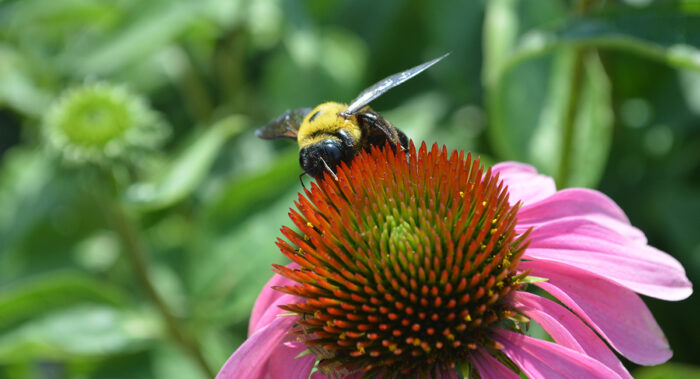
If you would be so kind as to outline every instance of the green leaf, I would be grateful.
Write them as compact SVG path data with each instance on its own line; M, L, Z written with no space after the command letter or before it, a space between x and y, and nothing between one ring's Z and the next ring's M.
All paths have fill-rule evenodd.
M42 116L51 99L51 95L39 86L35 81L30 70L31 64L29 60L19 52L8 46L0 43L0 88L0 106L6 106L26 115L38 118Z
M268 101L268 108L281 111L285 109L318 104L320 99L333 99L337 101L348 101L360 91L359 84L364 69L367 52L362 39L341 29L327 28L320 30L302 27L290 29L285 35L284 42L286 49L278 51L265 61L262 88Z
M516 0L496 0L488 2L484 27L484 60L482 78L487 91L486 103L488 111L489 125L487 129L491 143L501 159L526 160L527 154L527 142L532 139L534 126L539 122L541 109L544 105L552 62L551 56L513 66L512 57L522 35L530 25L547 22L558 17L564 17L564 11L559 4L549 1L540 1L535 3Z
M116 307L124 307L128 305L128 297L122 291L111 285L82 274L66 272L52 274L25 280L10 287L3 287L0 297L0 330L10 327L21 321L41 313L63 307L87 302L105 304Z
M138 351L147 347L160 333L161 327L155 315L122 311L104 306L82 306L50 313L32 320L10 332L0 336L0 363L18 362L39 359L52 359L65 360L103 357L119 353Z
M0 167L0 245L5 249L10 247L39 219L46 216L45 207L41 207L39 199L48 197L46 189L52 178L52 173L55 167L46 156L36 149L22 148L18 147L10 150L6 153Z
M593 48L621 50L666 63L676 67L700 70L700 50L691 45L700 45L700 21L695 8L686 7L687 13L678 12L676 6L665 4L655 5L640 9L625 7L618 7L570 21L556 31L532 30L523 32L519 42L514 43L512 26L504 28L500 24L514 17L516 1L501 0L489 5L485 29L487 45L484 77L488 91L488 102L490 121L489 132L492 145L503 159L515 159L535 164L541 171L555 177L560 186L596 186L605 165L611 139L612 113L610 101L610 85L601 64L592 52ZM577 68L574 54L581 53L582 69Z
M550 87L531 138L524 147L526 154L524 159L535 164L542 172L554 177L560 187L595 187L603 173L608 156L612 135L611 89L606 75L596 52L573 49L562 49L555 57L550 80Z
M597 54L593 52L584 52L583 63L583 81L579 100L575 107L575 115L573 121L573 132L570 136L568 150L563 152L569 156L568 160L563 160L559 168L559 172L556 178L562 187L596 187L602 176L607 162L612 138L613 116L611 87L607 76Z
M203 354L210 366L218 368L223 366L232 353L239 346L246 340L245 332L234 336L233 338L226 333L221 333L220 328L213 328L208 326L200 326L198 335Z
M238 323L243 322L249 317L251 308L263 285L273 275L271 263L282 263L286 260L275 244L281 226L290 223L288 215L289 209L298 195L298 188L286 189L283 194L255 212L246 215L245 221L213 235L212 230L203 230L201 235L197 236L195 245L190 248L193 253L189 267L191 271L187 282L192 284L191 297L198 302L193 308L195 312L194 318L209 325ZM206 252L206 259L203 259L203 252Z
M166 379L169 378L207 378L206 374L189 353L179 346L167 342L158 344L153 350L152 354L153 358L153 377ZM198 340L200 341L200 348L205 359L211 367L221 368L234 350L245 341L244 337L240 339L236 338L233 342L228 339L227 333L222 333L220 329L212 328L208 325L200 325L197 331Z
M553 64L551 56L528 61L510 72L491 85L488 92L487 104L489 124L487 128L489 138L500 159L509 160L527 161L532 163L528 153L530 143L533 139L547 98L547 88L552 86L550 72Z
M641 9L620 7L613 10L590 15L573 21L556 31L533 30L524 35L517 45L497 67L497 72L489 76L495 81L525 61L544 55L562 47L588 47L624 51L662 62L678 68L686 68L700 70L700 34L700 15L693 13L681 13L677 11L677 5L660 3ZM685 1L678 3L690 5L694 2Z
M298 177L301 172L298 161L298 149L293 148L275 158L267 168L257 170L251 173L242 175L226 184L218 193L214 194L203 210L202 220L214 228L220 225L230 225L247 217L262 206L276 199L289 191L292 186L300 186Z
M517 42L518 32L518 16L516 7L518 0L494 0L488 2L484 26L484 66L482 80L488 85L494 83L498 78L503 69L502 67L507 60Z
M190 356L176 346L171 345L161 344L153 352L153 365L154 377L158 379L177 378L190 378L195 379L199 378L204 379L206 375Z
M103 219L98 215L91 197L85 195L82 185L86 183L76 171L65 170L40 149L17 146L7 151L0 162L0 283L14 282L28 276L70 268L75 268L75 261L70 259L80 241L86 238L102 225Z
M202 6L197 2L181 2L158 1L150 3L143 15L111 36L94 50L86 52L88 54L73 56L74 61L68 63L72 66L77 66L77 70L85 74L109 74L157 52L177 39L182 32L196 21L202 14Z
M543 173L555 177L560 187L574 186L595 187L605 167L612 137L611 89L607 77L596 53L591 51L581 51L574 49L563 49L553 56L530 61L503 77L492 90L490 101L493 128L497 131L491 134L504 148L501 154L508 158L532 163Z
M664 379L668 378L679 379L691 379L700 377L700 366L695 365L683 364L674 362L670 362L662 365L651 367L640 367L634 371L634 377L638 379Z
M428 92L412 97L400 106L393 109L382 112L383 117L390 121L394 125L400 125L400 129L419 146L421 142L425 140L428 146L435 142L434 135L440 128L440 122L444 117L447 111L446 99L438 93L432 92ZM452 148L463 148L458 141Z
M247 119L241 116L234 115L220 121L208 129L204 134L197 136L196 140L175 159L160 180L144 183L138 183L131 186L127 192L127 201L132 204L144 209L152 210L165 208L176 203L192 193L203 180L227 140L243 131L247 123Z

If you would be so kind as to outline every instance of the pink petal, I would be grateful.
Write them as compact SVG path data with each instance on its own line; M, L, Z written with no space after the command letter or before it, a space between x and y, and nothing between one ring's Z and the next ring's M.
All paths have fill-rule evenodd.
M672 355L666 338L643 301L633 292L616 284L575 267L547 261L522 261L518 268L530 271L533 276L548 278L548 282L539 282L535 284L553 295L585 321L616 350L633 362L644 365L652 365L666 362Z
M217 375L216 379L257 378L264 377L266 365L277 349L280 346L290 330L298 319L298 317L278 317L272 322L258 330L243 343L233 354L227 361Z
M265 373L267 378L309 379L309 375L315 364L316 359L313 354L308 354L298 358L299 354L307 350L307 346L301 342L294 341L280 344L274 351L270 353L270 357L267 362Z
M496 334L492 336L494 340L504 345L503 352L520 367L529 378L620 378L615 372L600 362L586 355L554 343L541 340L501 329L496 329Z
M541 201L522 207L518 213L518 227L523 230L533 226L563 219L582 218L601 224L634 241L646 244L646 238L640 230L630 225L628 218L615 202L605 195L597 191L587 189L575 188L573 189L564 189Z
M687 298L692 292L692 285L686 277L685 271L679 262L669 255L650 246L630 242L624 237L601 225L585 219L563 219L558 221L540 225L530 233L530 244L524 255L524 259L540 260L557 262L580 268L593 274L610 280L633 291L652 297L668 300L679 300Z
M519 310L539 324L558 344L587 355L601 362L614 371L622 378L633 378L616 356L600 338L583 322L576 316L564 307L548 299L527 292L517 291L513 298Z
M293 295L283 293L283 294L275 299L258 319L255 325L249 323L249 329L253 329L255 333L260 329L266 326L277 319L279 315L287 311L279 308L279 306L282 305L298 302L299 298Z
M491 173L499 175L504 184L508 186L509 198L510 204L514 204L521 200L523 204L528 204L533 203L552 195L556 192L556 187L553 179L547 176L538 174L536 169L532 166L526 164L515 162L505 162L494 165Z
M264 286L256 301L252 311L249 323L248 336L252 335L258 328L259 320L262 316L276 300L284 294L271 288L274 286L279 286L292 285L296 283L290 279L284 277L276 273ZM287 267L298 267L296 263L292 263Z
M477 350L471 357L471 361L476 367L482 379L520 379L519 375L515 373L496 359L487 353L481 350Z

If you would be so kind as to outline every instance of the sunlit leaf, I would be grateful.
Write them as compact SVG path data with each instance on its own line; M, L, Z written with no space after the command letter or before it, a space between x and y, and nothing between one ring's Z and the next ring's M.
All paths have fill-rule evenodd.
M565 13L561 6L550 1L539 1L533 8L526 6L526 2L515 0L498 0L487 3L484 30L484 61L482 77L487 93L486 101L489 119L488 132L491 144L502 159L527 160L527 144L533 138L535 125L539 122L541 109L544 105L547 89L550 85L550 72L553 63L551 57L547 57L512 66L512 57L522 35L532 23L543 22L540 17L554 18L558 16L563 17ZM520 6L532 11L528 13L520 12ZM514 71L509 78L505 77L509 70Z
M497 80L500 75L504 65L517 42L518 32L518 23L517 6L518 0L495 0L488 3L484 28L484 58L483 79L485 83L491 84Z
M127 199L131 204L136 205L144 209L160 209L171 205L181 200L193 192L206 175L221 149L227 140L243 131L247 123L246 119L241 116L231 116L218 122L201 135L197 135L193 143L180 153L160 179L151 182L134 184L127 193Z
M207 377L186 353L174 346L163 344L154 349L153 357L153 369L155 378L160 379L177 378L177 377L197 379L198 378L203 379Z
M129 304L126 294L116 287L106 282L100 281L79 273L64 272L32 278L10 286L5 286L0 293L0 330L41 313L45 313L55 309L88 302L108 305L116 307L124 307Z
M22 325L9 333L0 336L0 363L38 359L68 359L108 356L114 354L134 351L146 348L160 332L161 327L157 319L147 313L127 312L104 306L80 306L69 309L47 313Z
M610 86L607 77L597 54L591 51L579 51L569 48L558 53L552 69L549 90L531 139L524 141L527 160L533 163L543 172L554 177L560 187L593 187L597 185L606 163L612 136L612 116ZM515 118L519 111L515 108Z
M48 92L37 84L28 69L27 57L22 56L20 53L8 46L0 45L0 107L6 106L33 117L40 117L43 111L48 105L51 98Z
M52 167L50 161L40 152L35 150L18 148L8 152L1 162L0 171L0 246L7 248L40 216L37 211L36 200L50 180ZM31 212L25 211L28 204L35 204Z
M398 127L411 139L415 141L418 145L423 141L430 145L435 142L446 143L449 145L451 141L437 141L434 137L434 133L440 129L440 120L445 116L446 110L445 100L440 94L433 92L423 93L408 100L398 107L381 113L389 122ZM457 144L452 148L464 148Z
M236 225L235 229L228 230L224 229L215 234L210 231L205 231L197 239L197 243L192 246L192 262L189 281L192 286L192 297L198 302L194 310L198 319L206 320L207 324L240 322L248 317L254 301L263 285L273 275L271 263L283 263L286 259L280 254L275 242L276 238L282 234L278 231L282 225L289 224L288 211L297 195L298 187L287 190L277 198L258 207L255 212L247 215L245 223Z
M588 47L623 51L639 55L644 58L656 60L676 67L700 70L700 16L697 12L684 14L677 12L675 6L670 2L659 2L651 6L640 9L623 8L619 10L600 13L574 20L555 31L533 30L524 35L497 67L495 72L488 77L497 80L522 62L548 53L563 46ZM691 4L690 0L678 3Z
M569 158L560 165L558 174L554 177L559 181L561 186L572 187L596 187L605 169L612 138L612 129L613 119L611 87L607 76L597 54L584 52L581 92L573 122L573 131L569 145Z
M137 19L127 26L121 29L98 47L84 56L72 62L83 74L106 74L111 73L137 61L157 51L173 41L201 15L202 7L196 2L175 2L158 1L149 3L149 8Z
M278 157L266 168L242 175L223 186L204 207L202 219L213 227L220 225L229 225L248 216L252 213L286 193L290 186L300 185L298 178L302 171L299 167L298 158L298 148L294 148Z

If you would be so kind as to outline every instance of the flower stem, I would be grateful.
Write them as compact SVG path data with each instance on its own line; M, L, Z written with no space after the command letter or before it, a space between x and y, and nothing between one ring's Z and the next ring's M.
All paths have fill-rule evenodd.
M564 128L562 136L562 152L557 179L558 187L566 187L568 183L570 168L576 118L580 97L584 71L584 59L588 50L584 47L576 47L575 52L568 100L564 122ZM574 6L574 14L578 17L582 17L594 4L596 0L580 0Z
M206 361L195 339L186 333L184 327L172 312L153 284L148 273L148 265L142 240L132 222L126 214L123 208L115 201L104 201L104 210L114 230L123 241L127 255L136 275L143 286L147 295L157 308L164 320L170 334L194 359L207 376L213 378L215 373Z

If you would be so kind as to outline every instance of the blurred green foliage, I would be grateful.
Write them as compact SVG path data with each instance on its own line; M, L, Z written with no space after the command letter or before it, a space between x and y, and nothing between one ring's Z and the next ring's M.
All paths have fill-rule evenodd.
M249 313L259 290L271 275L270 264L284 261L273 244L300 187L296 148L292 143L258 141L251 132L288 108L312 106L327 100L348 101L374 81L451 50L451 57L376 101L372 106L413 139L473 151L491 163L508 159L529 162L556 179L559 187L584 186L600 189L616 200L656 246L679 258L696 284L700 274L700 1L513 0L424 2L415 0L357 1L210 0L192 1L0 0L0 378L194 378L210 376L245 338ZM66 164L46 150L41 130L46 110L66 88L98 80L124 86L145 97L174 130L167 146L132 167L78 167ZM692 299L678 303L647 301L676 351L671 364L638 371L641 378L697 376L698 302Z

